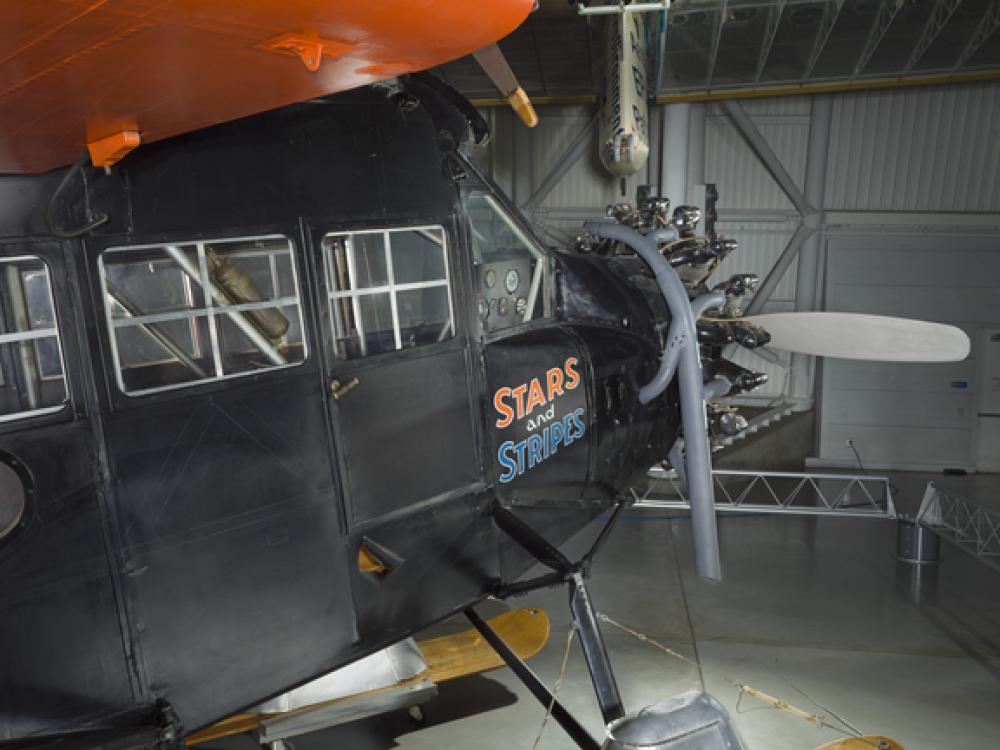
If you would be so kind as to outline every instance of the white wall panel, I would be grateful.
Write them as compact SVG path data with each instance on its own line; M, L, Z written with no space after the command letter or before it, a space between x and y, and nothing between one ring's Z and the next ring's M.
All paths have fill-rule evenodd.
M1000 85L993 83L849 93L834 97L825 206L831 210L1000 212L1000 126Z
M925 364L896 364L826 359L822 365L819 458L820 462L851 465L855 459L846 441L852 439L866 464L897 469L910 468L970 467L976 462L973 454L976 419L977 369L974 357L957 363ZM958 325L972 336L975 357L979 330L1000 322L1000 299L995 280L1000 277L1000 238L980 237L957 238L885 233L881 234L836 236L829 240L826 293L827 309L846 312L863 312L933 320Z

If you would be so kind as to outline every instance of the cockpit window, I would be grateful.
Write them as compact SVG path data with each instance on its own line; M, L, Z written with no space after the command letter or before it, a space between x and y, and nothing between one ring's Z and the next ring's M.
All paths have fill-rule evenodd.
M544 316L546 263L544 254L492 195L475 189L465 194L465 209L469 219L477 288L478 314L482 330L486 332L506 328Z
M297 276L291 242L283 236L225 239L185 244L110 248L101 255L101 282L119 386L126 394L137 395L297 365L307 357Z
M326 235L323 242L335 352L340 359L351 359L443 341L455 336L454 317L449 281L446 235L441 225L359 231Z
M0 258L0 396L0 422L57 411L66 403L67 395L64 368L48 269L42 260L33 256Z

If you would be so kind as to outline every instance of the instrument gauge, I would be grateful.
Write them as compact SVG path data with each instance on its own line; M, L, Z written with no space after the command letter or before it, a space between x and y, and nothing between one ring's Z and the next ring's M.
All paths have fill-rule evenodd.
M495 286L496 282L496 274L495 270L491 268L492 269L487 269L484 275L484 283L487 288L491 289Z
M507 316L509 312L510 307L508 298L502 297L497 299L497 311L500 316Z
M485 297L481 296L478 299L478 314L480 319L484 324L487 320L490 312L490 305L488 301Z
M515 305L515 309L518 316L523 318L527 309L527 299L524 297L519 297L516 301Z
M516 269L509 269L505 278L505 285L506 291L510 294L514 294L520 283L520 275Z

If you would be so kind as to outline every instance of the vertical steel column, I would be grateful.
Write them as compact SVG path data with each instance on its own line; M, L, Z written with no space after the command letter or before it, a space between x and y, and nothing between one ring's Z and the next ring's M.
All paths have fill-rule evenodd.
M822 250L825 194L832 109L832 99L828 96L813 96L812 103L804 191L807 203L817 208L817 212L803 216L803 225L812 231L804 241L798 257L795 310L800 311L817 310L819 284L822 271L820 260ZM816 362L814 357L800 354L792 354L789 395L798 400L807 400L813 397Z
M674 103L663 106L662 117L660 195L669 198L673 206L685 203L687 198L689 143L690 103Z
M690 103L688 146L687 179L687 194L686 203L697 203L692 188L705 184L705 137L706 115L704 102ZM698 206L704 210L705 206Z

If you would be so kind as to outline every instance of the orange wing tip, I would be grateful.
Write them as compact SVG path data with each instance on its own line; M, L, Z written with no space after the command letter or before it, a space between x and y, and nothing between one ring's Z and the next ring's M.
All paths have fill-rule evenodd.
M356 45L343 42L295 33L288 33L277 36L255 46L260 49L281 54L299 57L309 72L316 72L320 67L324 57L337 58L355 49Z
M87 143L87 147L94 167L111 167L140 145L141 137L138 131L122 131Z
M538 124L538 116L526 92L519 86L515 91L506 98L510 105L527 127L532 128Z

